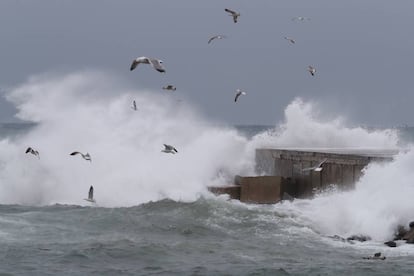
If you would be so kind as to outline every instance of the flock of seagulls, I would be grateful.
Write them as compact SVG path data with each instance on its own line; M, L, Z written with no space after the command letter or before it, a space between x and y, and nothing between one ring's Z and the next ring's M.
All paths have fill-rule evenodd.
M166 71L162 60L145 56L141 56L134 59L131 64L130 71L136 69L139 64L144 64L151 65L153 69L161 73L165 73ZM175 154L179 152L173 145L164 144L164 149L160 152ZM237 24L240 13L230 9L226 8L224 10L233 18L233 22ZM92 161L91 157L89 153L84 153L77 151L75 151L69 154L72 156L80 155L84 160L88 161ZM94 190L93 186L90 186L87 199L83 199L92 203L96 203L94 196ZM322 171L322 166L327 160L326 158L316 166L308 168L303 169L303 171L313 170L316 171ZM26 154L29 153L35 156L40 159L39 152L31 147L28 147L25 152ZM215 35L210 37L207 43L210 44L212 41L227 38L227 36L223 35ZM240 89L236 89L236 93L234 98L234 102L237 102L240 96L248 94ZM176 87L170 84L161 88L164 90L175 91ZM312 76L314 76L317 70L312 66L309 65L307 69ZM292 20L303 21L310 20L308 17L293 17ZM290 37L284 37L290 44L295 44L295 40ZM135 100L133 100L131 108L135 111L137 111L137 105Z

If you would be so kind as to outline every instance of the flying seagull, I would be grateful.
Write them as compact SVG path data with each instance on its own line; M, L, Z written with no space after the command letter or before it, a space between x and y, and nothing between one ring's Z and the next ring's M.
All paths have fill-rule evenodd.
M318 163L318 165L311 167L302 169L302 171L308 171L312 170L318 172L322 171L323 167L322 169L322 165L327 161L327 158L325 158L325 159Z
M231 14L228 14L233 17L234 24L235 23L237 23L237 20L240 15L240 13L234 11L229 9L225 8L225 11Z
M164 145L165 149L160 152L162 152L176 154L174 153L178 153L177 149L173 146L165 144Z
M136 101L134 99L131 107L131 108L136 111L137 109Z
M316 69L312 66L309 65L307 70L309 71L312 76L314 76L316 72Z
M297 16L298 17L293 17L292 20L295 21L302 21L309 20L311 19L307 17Z
M216 35L212 37L208 40L208 44L210 44L213 40L218 39L222 39L227 37L223 35Z
M30 153L36 156L40 159L39 153L38 151L33 149L34 148L28 147L26 151L25 150L26 155L28 153Z
M150 58L142 56L135 59L133 61L130 68L130 71L134 70L137 66L137 65L141 63L146 64L150 64L153 68L159 72L165 72L165 70L162 64L163 64L163 62L162 60Z
M91 162L91 155L90 157L89 153L84 154L80 152L74 151L76 152L72 152L70 155L72 156L80 154L82 157L84 159Z
M93 197L94 189L92 185L91 186L88 193L88 198L83 200L85 200L93 203L96 203L95 199Z
M242 95L246 95L247 93L243 91L242 91L239 89L236 90L236 95L234 101L237 102L238 98Z
M283 37L292 44L295 44L295 40L293 38L289 37Z
M172 85L167 85L163 87L162 88L162 89L167 90L175 91L176 89L176 87Z

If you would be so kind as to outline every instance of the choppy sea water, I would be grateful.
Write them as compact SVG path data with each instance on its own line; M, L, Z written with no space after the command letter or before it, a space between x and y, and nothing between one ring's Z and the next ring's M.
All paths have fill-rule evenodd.
M37 77L7 92L6 98L18 109L16 116L29 124L0 124L0 272L4 275L335 275L413 275L414 246L400 242L395 249L382 244L393 237L396 227L413 221L414 175L413 128L377 129L346 125L340 120L319 120L312 104L296 98L285 108L284 121L274 126L218 126L204 118L187 102L177 105L174 95L166 97L155 92L126 90L109 76L84 72L60 77ZM246 205L223 196L216 197L208 192L207 186L231 183L235 175L256 175L254 149L263 147L284 147L362 149L400 149L393 162L369 165L353 191L337 191L334 184L328 189L317 194L315 198L271 205ZM371 241L348 243L334 238L334 234L345 238L354 235L368 235ZM95 189L96 206L83 200L92 184ZM74 150L91 153L92 162L68 154ZM179 151L174 155L161 153L164 143L174 145ZM382 261L364 260L379 251L387 258ZM29 145L39 151L40 158L24 152ZM130 108L132 100L136 100L138 111Z
M145 203L130 207L108 207L53 204L44 206L0 205L0 272L4 275L335 275L410 275L414 274L413 259L414 249L412 245L400 244L398 248L388 248L379 241L347 243L333 239L327 233L323 233L301 209L311 207L311 200L289 202L273 205L247 205L228 199L224 196L217 197L206 194L191 202L183 202L165 199ZM271 129L263 126L238 127L243 135L250 136ZM9 124L3 132L13 129L11 136L15 137L30 130L33 126L15 124L11 129ZM363 260L377 251L388 257L383 261Z
M345 244L323 236L313 230L310 226L299 223L294 214L275 206L246 206L239 203L214 198L208 199L202 198L190 204L164 200L127 208L99 208L57 205L42 207L27 207L15 205L3 205L0 210L1 240L1 272L5 275L197 275L331 275L335 274L368 275L410 275L414 270L412 266L414 262L408 248L397 251L374 242L366 246ZM388 257L385 261L364 260L361 258L379 250Z

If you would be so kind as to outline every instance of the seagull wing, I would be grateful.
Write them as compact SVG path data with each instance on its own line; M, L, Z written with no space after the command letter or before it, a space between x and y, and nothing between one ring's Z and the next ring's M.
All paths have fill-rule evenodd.
M76 151L69 154L72 156L77 155L77 154L81 154L82 153Z
M234 14L233 15L233 19L234 23L237 23L238 15Z
M88 197L89 200L93 200L93 195L94 189L92 185L89 190Z
M130 71L134 70L140 62L136 59L134 61L133 59L132 65L131 63Z
M173 147L170 145L164 144L165 150L173 150Z
M232 10L225 8L225 11L229 13L233 16L236 15L236 12Z
M241 94L241 92L238 92L235 97L234 101L237 102L237 101Z
M31 152L32 148L30 147L28 147L25 152L26 154L30 152Z
M208 44L209 44L215 39L219 37L217 35L212 37L208 40Z
M317 167L319 167L323 165L327 160L327 158L326 158L320 162Z
M156 59L150 59L150 62L151 64L154 68L155 69L160 72L165 72L165 70L160 61Z

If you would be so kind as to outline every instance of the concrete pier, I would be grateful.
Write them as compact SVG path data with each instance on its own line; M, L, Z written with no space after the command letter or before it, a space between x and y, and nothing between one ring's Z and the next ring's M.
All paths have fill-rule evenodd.
M287 194L296 198L308 198L313 196L318 190L322 190L333 184L338 188L344 190L354 188L355 184L361 176L365 167L372 162L389 162L397 152L392 150L359 150L309 149L305 150L291 149L256 149L256 168L257 174L263 176L249 177L236 176L233 185L224 187L218 187L208 188L214 193L219 194L223 193L230 194L232 199L238 199L243 202L264 204L275 203L279 201ZM318 165L325 158L321 171L307 170L303 169Z
M352 189L362 174L365 167L372 162L384 162L391 161L393 156L398 152L394 151L353 150L336 150L332 149L314 150L276 149L256 149L256 170L258 174L275 175L293 179L297 189L294 193L294 197L309 197L316 191L327 187L333 185L340 189ZM305 170L303 169L315 166L326 158L321 171Z

